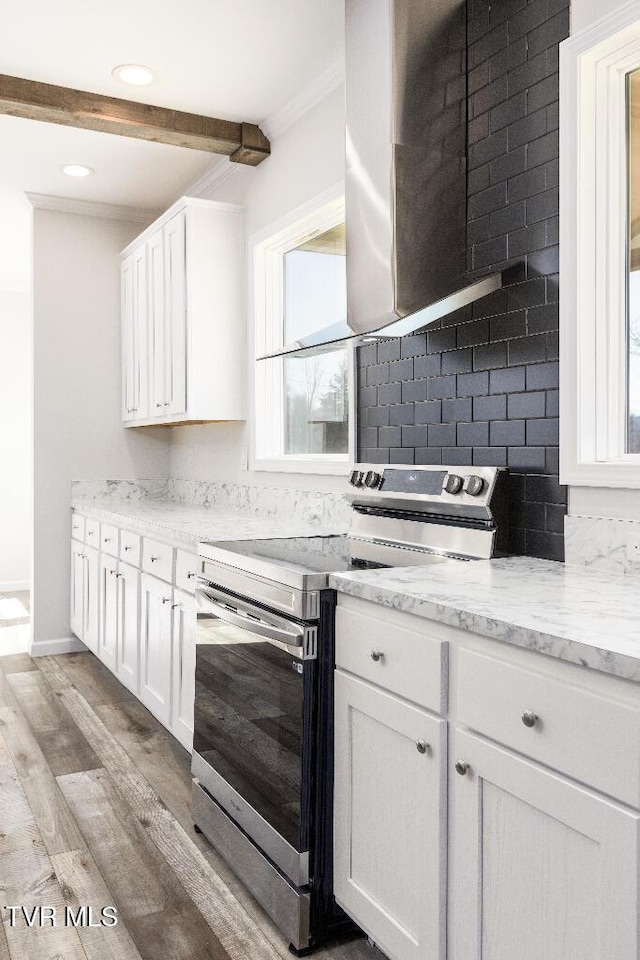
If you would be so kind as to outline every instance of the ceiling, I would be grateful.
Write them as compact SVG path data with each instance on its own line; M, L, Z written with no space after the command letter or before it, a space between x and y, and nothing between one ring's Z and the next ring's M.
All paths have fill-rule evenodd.
M12 4L11 16L4 18L0 73L31 79L221 118L261 124L307 87L341 58L344 41L344 0L162 0L115 0L103 5L87 4L87 0L35 0L27 4ZM0 289L18 289L28 282L30 212L24 191L155 209L164 207L217 162L211 154L0 115ZM111 76L113 66L129 62L146 64L156 71L156 81L147 88L126 86ZM96 169L94 176L81 180L70 179L60 172L62 162L84 163Z

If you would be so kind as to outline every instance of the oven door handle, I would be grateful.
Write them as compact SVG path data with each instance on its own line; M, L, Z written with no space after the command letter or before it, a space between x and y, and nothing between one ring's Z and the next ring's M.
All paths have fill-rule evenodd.
M203 594L207 600L206 609L210 609L219 619L231 625L240 627L251 633L269 640L274 640L289 646L299 648L303 646L305 633L304 628L293 625L290 631L276 627L269 623L231 609L214 601L207 591L203 590Z

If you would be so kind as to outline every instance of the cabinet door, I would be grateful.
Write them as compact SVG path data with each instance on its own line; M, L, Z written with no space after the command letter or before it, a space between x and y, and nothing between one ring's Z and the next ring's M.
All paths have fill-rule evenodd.
M194 597L182 591L175 590L174 594L173 615L173 640L172 644L173 672L171 731L187 750L192 751L193 731L193 720L195 689L195 657L196 607Z
M169 221L164 228L165 328L164 403L166 414L179 414L186 412L186 293L185 270L186 266L185 253L185 213L179 213Z
M469 766L465 773L451 772L451 906L449 932L450 960L614 960L638 960L639 862L640 816L568 780L470 734L455 731L455 757Z
M116 667L117 633L118 614L117 559L102 555L99 564L100 602L100 609L98 641L98 655L107 667L115 673Z
M162 230L158 230L147 242L148 295L149 299L148 308L149 319L151 372L151 405L150 416L163 417L168 410L165 392L166 337L165 332L165 301L163 235Z
M98 654L99 646L99 610L100 588L99 554L97 550L86 546L84 552L85 573L84 588L85 592L84 635L82 639L89 649Z
M140 693L140 698L148 708L165 726L170 727L170 710L172 667L171 661L172 603L172 589L168 584L143 573L141 580Z
M118 574L118 621L116 663L116 674L119 680L136 695L138 694L139 662L139 571L125 564L120 564Z
M84 640L85 607L85 560L84 545L72 540L71 545L70 624L71 630L80 640Z
M137 404L136 389L136 366L137 350L134 319L134 282L133 255L131 254L121 262L121 310L122 344L122 418L124 422L135 419L135 408Z
M444 773L446 769L446 724L390 694L336 670L335 679L335 734L334 891L337 900L391 960L445 960L446 832Z

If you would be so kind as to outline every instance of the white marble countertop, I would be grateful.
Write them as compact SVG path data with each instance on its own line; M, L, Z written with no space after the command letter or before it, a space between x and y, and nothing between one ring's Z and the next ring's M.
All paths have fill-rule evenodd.
M478 634L640 683L640 580L635 577L609 574L554 562L517 557L485 561L449 561L424 567L408 567L336 574L331 577L331 586L342 592Z
M72 499L71 507L83 515L139 533L185 545L197 550L200 541L214 540L327 535L345 533L345 525L324 523L310 523L300 519L277 516L263 516L245 512L233 511L228 508L151 498L145 498L140 500L112 499L102 501L79 499Z

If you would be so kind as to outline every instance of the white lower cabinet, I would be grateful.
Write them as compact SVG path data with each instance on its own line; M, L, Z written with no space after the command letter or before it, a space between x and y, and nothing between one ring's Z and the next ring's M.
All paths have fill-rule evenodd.
M638 960L640 956L640 686L398 612L353 597L339 597L336 625L334 887L339 903L392 960L490 960ZM424 656L410 658L398 638L421 633L425 649L439 638L443 656L424 677ZM407 701L443 703L442 720ZM419 739L431 744L424 754L416 749ZM445 759L444 744L448 729L449 759Z
M171 719L170 728L176 738L191 752L193 740L193 720L195 688L196 605L194 596L179 590L174 590L172 634L172 660L173 666Z
M118 574L118 605L117 620L116 677L133 693L138 696L139 682L139 648L138 644L140 627L139 606L140 573L137 569L126 564L120 563Z
M638 938L640 815L504 749L458 729L454 737L457 772L452 772L450 951L451 960L637 960L640 949Z
M72 523L71 563L70 623L72 632L88 646L116 676L188 750L192 750L195 686L195 656L196 610L193 590L198 567L198 557L187 550L100 523L94 519L74 516ZM84 543L87 526L96 542L102 545L102 552Z
M118 626L118 561L112 557L102 554L99 563L100 625L98 639L98 655L105 665L115 673L116 669L117 638Z
M336 899L392 960L445 960L446 837L445 796L443 777L446 766L446 724L410 704L355 677L335 671L335 855L334 888Z
M171 657L172 647L172 586L147 574L141 575L140 682L140 698L150 711L166 726L170 726L172 669Z
M98 551L72 539L71 560L70 623L72 632L94 652L98 653L99 617L99 556Z

